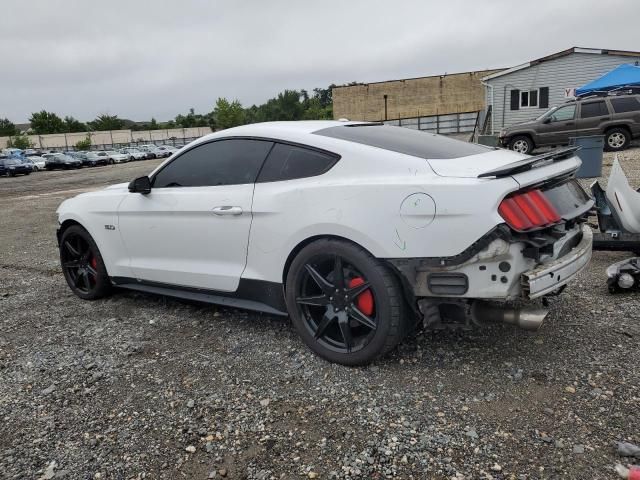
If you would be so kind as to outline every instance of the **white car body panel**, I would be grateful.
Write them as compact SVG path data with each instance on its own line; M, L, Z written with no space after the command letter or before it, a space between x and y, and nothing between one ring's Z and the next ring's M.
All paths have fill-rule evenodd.
M575 157L502 178L477 178L479 174L525 158L516 152L498 150L456 159L430 160L312 133L317 130L349 123L335 121L277 122L239 127L211 134L192 142L157 167L150 177L183 152L201 143L220 138L255 137L285 141L327 150L342 157L327 173L309 178L243 185L152 189L150 194L130 193L124 184L79 196L64 202L58 209L60 223L73 219L83 225L95 239L101 251L110 276L234 293L241 278L282 283L285 264L292 251L302 242L316 236L335 236L345 238L360 245L377 258L398 259L451 257L461 253L504 221L498 213L498 205L504 197L520 188L576 169L580 161ZM506 298L514 295L517 284L492 286L491 298ZM212 209L225 206L242 208L241 215L216 215ZM520 261L517 265L527 269L536 266L530 261Z
M632 188L616 157L613 164L607 186L606 191L606 196L609 203L615 210L622 226L627 231L633 233L640 233L640 193Z
M253 184L214 187L180 188L170 188L154 189L149 195L127 194L120 205L118 228L129 256L131 269L135 277L151 281L229 292L236 291L247 257L247 245L251 223L251 207ZM220 207L241 207L241 214L226 215L214 210Z

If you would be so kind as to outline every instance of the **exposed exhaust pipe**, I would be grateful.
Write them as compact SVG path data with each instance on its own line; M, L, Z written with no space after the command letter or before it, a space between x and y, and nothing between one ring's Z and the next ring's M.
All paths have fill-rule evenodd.
M480 324L491 322L507 323L517 326L526 330L534 331L539 329L548 313L548 309L527 307L519 308L514 308L491 304L483 301L475 301L471 308L471 315L474 322Z

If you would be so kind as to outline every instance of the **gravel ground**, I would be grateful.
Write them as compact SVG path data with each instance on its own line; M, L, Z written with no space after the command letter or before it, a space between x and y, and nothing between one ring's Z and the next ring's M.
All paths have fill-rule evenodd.
M2 210L0 280L0 477L11 479L255 478L469 478L520 479L555 478L614 478L613 465L632 461L617 454L613 442L625 440L639 445L640 365L640 296L634 294L608 295L603 271L608 264L626 257L625 253L596 252L588 270L559 297L552 299L549 319L538 333L529 333L501 325L471 332L424 334L409 340L384 359L366 368L348 368L326 363L306 350L288 322L280 318L124 291L104 301L84 302L70 293L58 268L54 210L63 199L83 190L130 179L151 169L157 162L151 161L69 172L45 172L12 179L0 178ZM640 185L640 148L619 155L634 185Z

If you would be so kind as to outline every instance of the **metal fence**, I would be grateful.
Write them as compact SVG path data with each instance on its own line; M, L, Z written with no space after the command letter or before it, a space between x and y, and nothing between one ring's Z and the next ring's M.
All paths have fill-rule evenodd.
M424 131L441 134L449 134L470 133L476 130L480 111L469 112L407 118L383 121L385 124L399 126Z

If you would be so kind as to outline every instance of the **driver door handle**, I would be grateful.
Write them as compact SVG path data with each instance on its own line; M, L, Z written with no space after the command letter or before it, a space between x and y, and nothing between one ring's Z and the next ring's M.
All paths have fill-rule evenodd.
M220 216L225 215L232 215L234 216L241 215L243 212L242 208L238 206L219 206L212 209L213 213Z

